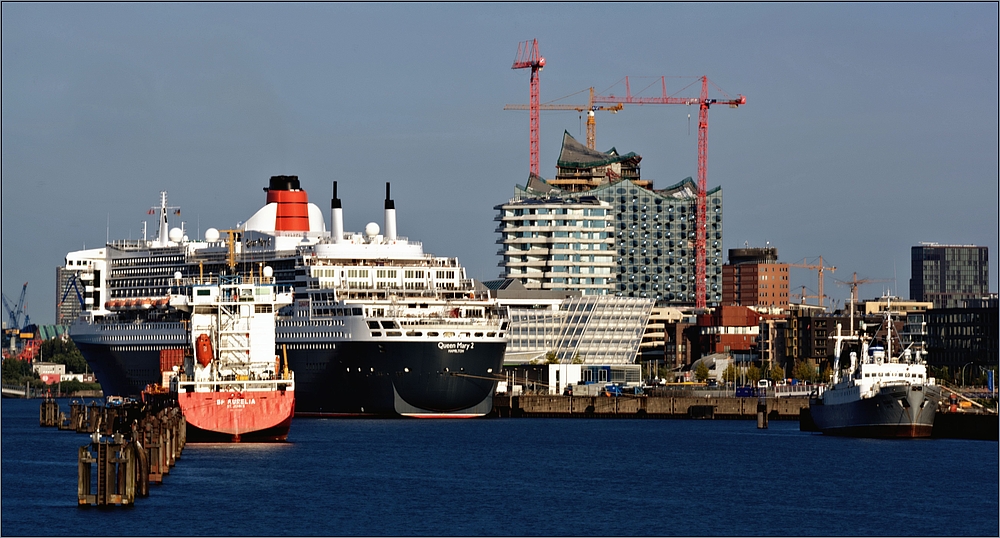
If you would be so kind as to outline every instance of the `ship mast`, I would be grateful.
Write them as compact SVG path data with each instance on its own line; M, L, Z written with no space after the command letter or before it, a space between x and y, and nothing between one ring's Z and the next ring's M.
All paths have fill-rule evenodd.
M167 199L167 191L161 191L160 194L161 198L159 210L159 223L158 242L160 246L166 246L168 239Z

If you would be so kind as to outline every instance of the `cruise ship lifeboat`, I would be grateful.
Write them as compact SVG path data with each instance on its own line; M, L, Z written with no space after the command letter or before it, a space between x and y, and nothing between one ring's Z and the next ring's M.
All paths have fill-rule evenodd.
M140 300L140 304L142 309L148 309L152 308L153 304L154 304L152 299L150 298L144 298Z
M166 308L168 306L169 302L169 298L165 297L156 300L156 304L157 308L162 309Z

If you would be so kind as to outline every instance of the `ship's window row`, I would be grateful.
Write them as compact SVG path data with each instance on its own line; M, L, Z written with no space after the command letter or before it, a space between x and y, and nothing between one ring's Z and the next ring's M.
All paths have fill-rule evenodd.
M163 349L162 345L113 345L109 347L112 351L121 352L150 351L159 351Z
M182 342L186 340L186 335L182 334L169 335L171 334L162 335L136 334L131 335L127 334L121 335L111 335L105 334L100 338L104 341L130 341L155 340L180 341Z
M140 331L144 334L150 330L171 329L179 329L179 323L163 322L148 322L142 324L142 329L137 329L135 324L109 323L101 326L99 330L103 332L120 331Z
M307 333L284 333L279 335L282 340L287 339L311 339L334 338L348 338L351 336L346 332L311 332Z
M312 343L308 344L296 343L290 343L288 344L282 344L284 348L291 350L323 350L336 349L336 344L332 343Z

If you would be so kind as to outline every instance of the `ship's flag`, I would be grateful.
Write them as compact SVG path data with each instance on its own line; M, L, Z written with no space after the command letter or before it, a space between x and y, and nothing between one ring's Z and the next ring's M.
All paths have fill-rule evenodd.
M147 214L152 215L154 214L154 209L152 208L150 208L147 213Z
M181 214L181 213L180 209L176 209L178 210L175 210L174 214L178 216Z

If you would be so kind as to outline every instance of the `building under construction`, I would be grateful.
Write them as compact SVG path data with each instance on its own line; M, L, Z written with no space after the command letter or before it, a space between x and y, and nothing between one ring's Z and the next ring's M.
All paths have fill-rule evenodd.
M556 178L548 180L531 174L525 186L517 185L513 199L496 207L502 214L498 217L503 271L500 277L520 279L528 289L563 289L582 279L600 275L581 265L579 275L570 275L565 282L556 281L555 268L567 265L565 257L583 263L604 253L590 251L590 243L605 245L603 241L592 240L593 232L605 232L612 249L613 269L607 286L613 295L654 299L659 305L692 306L696 304L696 241L697 187L691 177L663 189L654 189L651 182L640 177L640 156L633 153L621 154L614 148L607 152L591 150L564 132L562 148L557 164ZM610 206L612 228L603 230L589 229L568 224L550 229L514 229L524 221L504 220L504 211L521 209L526 219L532 216L539 200L555 201L568 198L597 200ZM706 297L708 304L719 304L722 299L722 189L717 187L706 192ZM530 253L538 261L537 270L528 275L520 271L520 261L529 254L523 251L523 233L535 240ZM599 269L602 265L595 263L593 269Z

